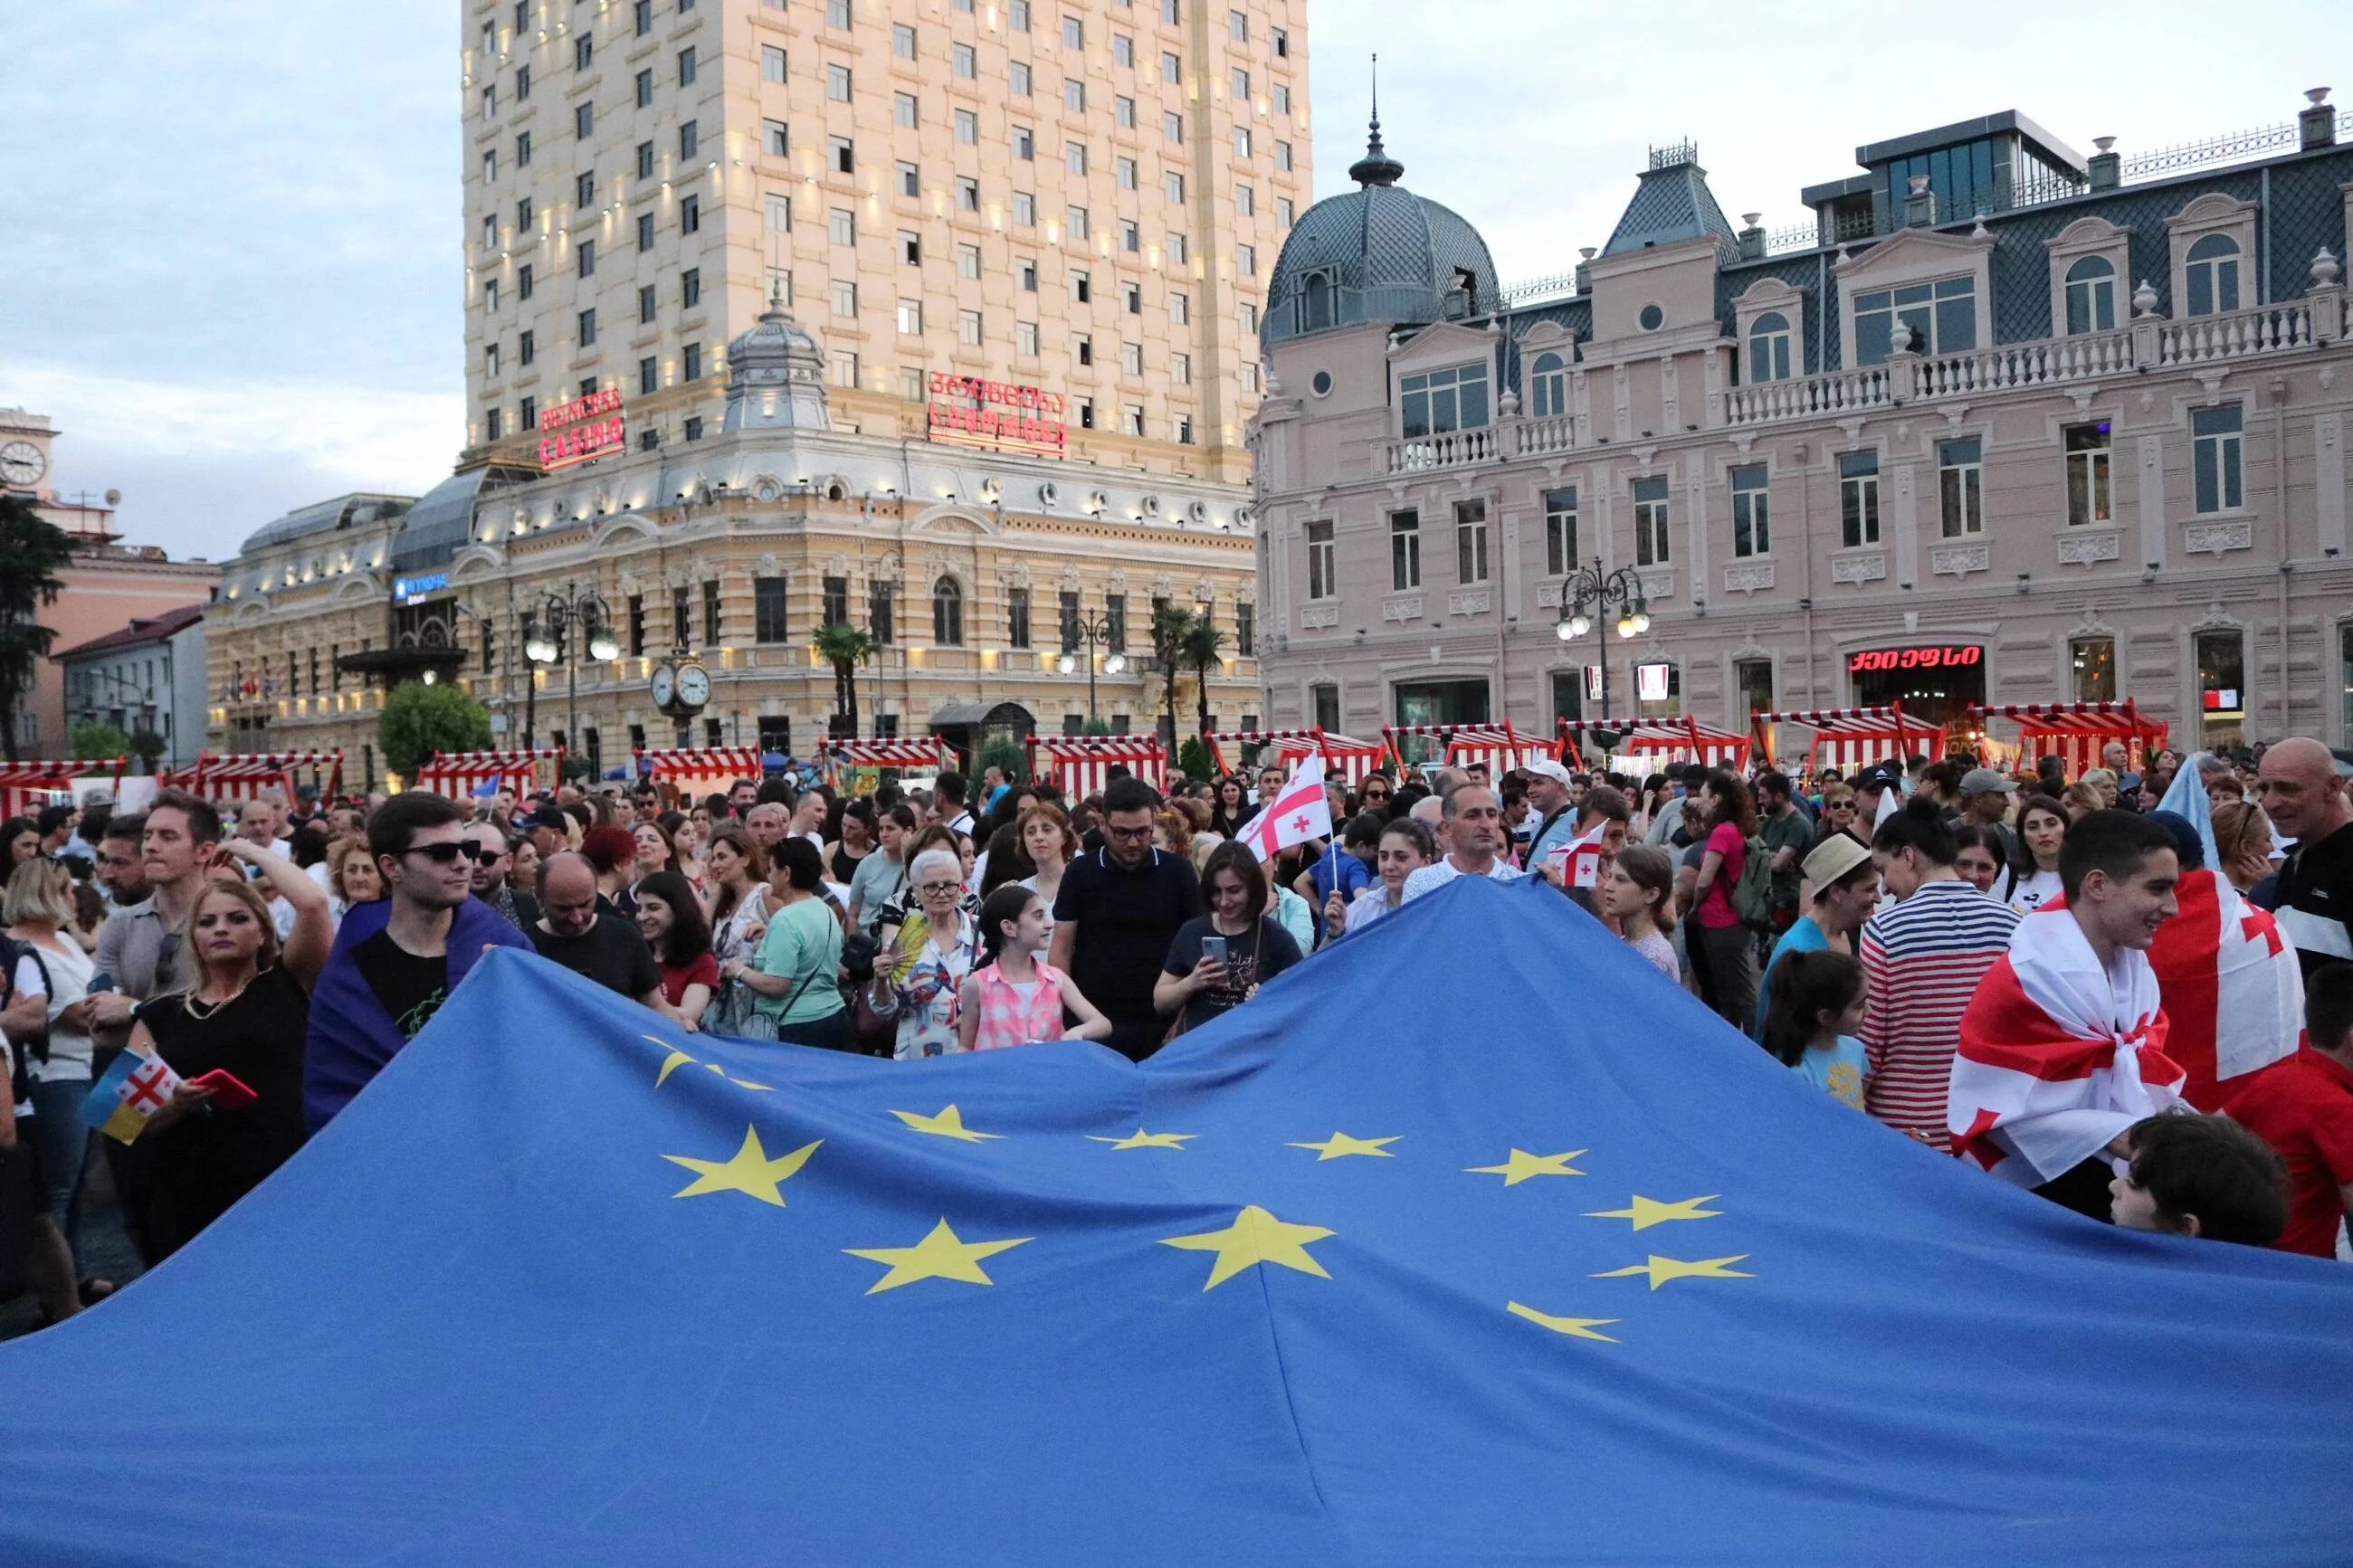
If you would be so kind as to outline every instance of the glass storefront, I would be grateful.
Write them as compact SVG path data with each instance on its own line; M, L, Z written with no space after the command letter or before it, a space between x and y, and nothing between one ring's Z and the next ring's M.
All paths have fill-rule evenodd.
M2116 700L2116 648L2113 637L2086 637L2073 639L2070 646L2070 661L2074 701Z
M1395 722L1403 726L1481 723L1490 721L1488 683L1482 679L1401 683L1395 688ZM1409 764L1433 760L1442 754L1443 745L1433 737L1400 737L1406 742Z
M2235 629L2200 632L2194 643L2200 711L2200 745L2207 750L2242 744L2246 704L2242 634Z

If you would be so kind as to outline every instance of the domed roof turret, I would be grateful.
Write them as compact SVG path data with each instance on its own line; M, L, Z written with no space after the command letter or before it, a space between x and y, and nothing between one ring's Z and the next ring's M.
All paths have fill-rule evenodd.
M815 337L793 320L777 293L754 326L730 342L727 353L730 375L723 429L729 430L783 427L829 428L823 353Z
M1376 98L1366 155L1348 171L1360 188L1317 203L1298 218L1277 260L1261 333L1265 344L1331 329L1365 323L1419 324L1484 314L1498 308L1499 291L1493 260L1481 235L1459 214L1397 185L1404 168L1382 145Z

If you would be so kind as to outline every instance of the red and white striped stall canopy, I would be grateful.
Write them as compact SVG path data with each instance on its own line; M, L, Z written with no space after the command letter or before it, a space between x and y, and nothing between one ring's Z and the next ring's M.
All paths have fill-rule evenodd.
M1240 765L1240 748L1250 746L1272 747L1272 761L1289 768L1311 754L1322 754L1327 775L1356 784L1384 764L1389 755L1386 743L1365 742L1314 727L1271 730L1204 732L1204 738L1221 773L1231 773ZM1236 748L1229 756L1227 745Z
M1384 726L1383 734L1390 752L1402 763L1409 750L1404 742L1418 736L1442 741L1444 766L1458 767L1475 763L1485 763L1495 774L1556 753L1555 744L1520 732L1507 721L1499 723L1417 724Z
M297 787L296 771L307 769L327 796L341 792L343 753L342 750L265 753L201 754L192 767L162 775L162 787L177 787L214 801L253 799L264 789L278 787L290 802Z
M1891 760L1900 762L1913 754L1938 755L1945 737L1941 725L1905 713L1899 703L1886 705L1815 710L1754 712L1751 721L1767 763L1774 761L1777 753L1773 726L1779 724L1807 727L1814 731L1807 765L1809 773L1834 766L1844 772Z
M126 759L120 757L110 760L40 760L0 761L0 816L30 815L57 792L70 790L75 781L106 775L119 782Z
M2019 767L2030 770L2040 756L2055 753L2064 760L2066 775L2071 779L2101 763L2101 752L2110 742L2121 742L2127 748L2127 767L2145 769L2152 754L2167 745L2168 724L2147 718L2129 699L2124 700L1989 706L1974 704L1969 711L1974 719L2002 718L2019 725Z
M469 752L454 753L437 752L432 760L417 770L413 787L455 799L466 798L487 779L522 794L542 786L539 763L549 763L548 788L560 781L563 748Z
M953 767L953 750L937 735L828 740L823 755L829 765L836 770L863 768L935 773Z
M756 783L764 777L760 750L755 747L710 747L702 748L638 748L634 751L638 775L691 795L725 792L734 781L744 778Z
M1157 788L1166 787L1167 755L1155 736L1030 736L1028 744L1031 777L1055 783L1069 802L1077 802L1106 786L1110 767L1123 764L1133 776Z
M1620 721L1563 720L1560 724L1562 759L1584 766L1583 742L1596 731L1611 731L1621 737L1609 751L1614 756L1630 756L1651 763L1697 762L1708 767L1741 771L1746 765L1752 741L1747 735L1701 725L1694 717Z

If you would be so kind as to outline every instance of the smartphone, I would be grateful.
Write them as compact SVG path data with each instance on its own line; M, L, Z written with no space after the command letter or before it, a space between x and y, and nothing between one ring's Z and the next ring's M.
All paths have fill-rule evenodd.
M1212 960L1221 963L1226 962L1228 954L1228 945L1226 937L1217 935L1204 936L1201 942L1201 954L1204 960Z
M211 1103L223 1109L237 1109L254 1102L258 1098L256 1092L234 1075L223 1068L217 1068L187 1080L192 1084L215 1090Z
M87 994L94 994L103 992L111 992L116 988L114 980L110 972L98 971L91 976L85 988Z

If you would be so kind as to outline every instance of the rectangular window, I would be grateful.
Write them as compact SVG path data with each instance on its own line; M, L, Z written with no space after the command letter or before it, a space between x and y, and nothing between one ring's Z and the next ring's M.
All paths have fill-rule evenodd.
M1334 523L1329 521L1317 521L1306 524L1308 596L1313 601L1337 597L1335 543L1334 538Z
M1938 442L1940 505L1943 538L1957 538L1982 534L1984 528L1983 515L1981 440L1976 437Z
M763 120L763 150L765 155L779 158L787 157L789 151L789 139L786 122L775 120Z
M1977 347L1974 278L1959 278L1854 295L1856 365L1883 363L1894 345L1898 327L1905 329L1905 339L1917 353L1932 355L1964 352Z
M1181 113L1171 111L1163 113L1162 123L1164 141L1173 144L1182 144L1184 138L1184 122Z
M1286 141L1277 141L1274 145L1274 163L1278 171L1290 172L1293 167L1293 157L1292 144Z
M646 356L639 360L638 375L640 395L649 395L659 389L658 359L652 356Z
M525 100L529 98L531 90L531 71L528 64L517 67L515 74L515 97L518 101Z
M1458 582L1466 584L1486 582L1488 575L1488 533L1486 502L1482 498L1456 501L1454 507L1458 552Z
M1176 439L1179 444L1189 445L1194 444L1194 428L1191 415L1180 414L1176 420Z
M498 279L491 278L484 280L484 304L487 311L495 311L499 305L499 294Z
M1164 51L1161 55L1161 72L1164 82L1174 84L1181 84L1183 78L1181 58L1176 52Z
M634 79L636 107L643 108L649 107L653 103L654 87L653 71L649 68L638 70Z
M960 43L954 46L952 51L952 67L955 77L963 79L976 79L976 52L972 45Z
M1033 81L1031 67L1024 62L1011 62L1008 71L1008 88L1013 96L1028 98L1033 95Z
M1074 50L1084 49L1084 27L1082 20L1074 16L1065 16L1062 19L1062 44L1065 48Z
M2192 412L2194 507L2199 513L2238 510L2242 504L2242 407L2236 403Z
M1034 194L1016 191L1013 197L1014 222L1019 226L1034 226L1036 222L1036 206Z
M1031 30L1031 10L1030 0L1008 0L1008 13L1010 30L1026 34Z
M957 209L962 212L976 213L979 210L980 205L978 184L976 178L959 176L956 181Z
M1287 115L1292 111L1291 90L1287 84L1277 83L1271 87L1273 112Z
M1038 323L1031 321L1018 321L1016 325L1016 342L1017 353L1023 357L1036 357L1039 353L1039 339Z
M1114 121L1117 128L1134 130L1137 123L1136 103L1133 98L1125 96L1114 96Z
M1880 542L1879 477L1877 452L1868 451L1838 454L1841 491L1841 542L1846 549L1876 544Z
M1232 96L1237 104L1245 105L1250 97L1250 77L1247 69L1238 67L1231 68L1231 81Z
M1072 352L1075 363L1081 365L1090 365L1093 363L1091 337L1084 333L1074 333L1071 339Z
M892 30L892 50L894 58L912 60L917 57L916 37L913 26L902 24L894 24Z
M899 395L903 402L923 402L925 395L925 374L920 368L902 368L899 374Z
M1012 143L1014 156L1019 161L1034 161L1035 152L1035 142L1034 132L1031 128L1017 126L1011 128Z
M697 342L684 344L681 353L681 379L690 382L701 379L703 374L703 359L702 345Z
M646 284L638 288L638 319L641 324L653 323L658 318L658 298L655 285Z
M1143 372L1143 348L1140 343L1123 342L1121 353L1123 373L1129 375L1141 375Z
M1671 560L1669 531L1670 513L1669 481L1663 475L1635 479L1632 489L1637 565L1662 565Z
M1076 653L1080 645L1081 606L1079 592L1064 590L1059 594L1059 631L1061 653Z
M1565 575L1577 570L1578 559L1577 519L1578 504L1577 489L1571 487L1546 490L1544 495L1546 548L1546 573L1550 575Z
M789 307L794 301L791 271L786 268L769 268L766 271L768 289L768 297Z
M594 52L592 37L584 34L575 38L575 67L576 71L587 70L592 68Z
M1734 666L1736 713L1752 713L1774 711L1774 668L1771 658L1737 659Z
M870 585L870 637L878 644L887 646L894 640L893 601L895 584L885 582L875 582Z
M715 647L721 642L722 616L721 582L715 579L705 579L702 584L702 647Z
M959 244L956 250L956 268L958 277L966 279L978 279L981 275L980 249L976 245Z
M1229 12L1229 35L1237 42L1248 42L1248 21L1244 13L1236 10Z
M1133 437L1142 437L1145 433L1145 416L1143 407L1130 405L1124 409L1123 419L1124 433Z
M1169 379L1173 384L1187 385L1191 384L1189 353L1181 351L1173 353L1170 356Z
M646 36L651 31L653 24L652 8L652 0L634 0L634 16L635 32L637 36Z
M1038 292L1038 268L1035 261L1025 259L1018 264L1017 274L1018 287L1025 292Z
M2248 705L2244 686L2243 637L2237 629L2199 632L2194 640L2201 723L2199 740L2206 750L2235 746L2242 742L2242 728Z
M532 364L535 357L535 331L526 329L519 334L518 352L518 363L524 365Z
M1107 652L1124 653L1127 644L1127 626L1126 596L1122 594L1106 595L1104 601L1105 645Z
M2241 307L2239 247L2235 240L2225 235L2208 235L2191 246L2185 268L2188 315L2197 317L2236 310Z
M1008 645L1014 648L1028 648L1032 646L1030 620L1030 590L1026 587L1013 587L1008 590Z
M638 215L636 221L636 232L637 248L640 253L649 251L654 247L656 235L656 215L651 212L644 212Z
M655 144L649 140L638 144L636 151L636 176L641 180L653 178L656 172ZM583 202L584 206L590 204Z
M831 281L831 313L835 318L852 319L857 315L857 289L855 280L834 278ZM836 384L855 384L854 379L849 383L837 383Z
M977 114L973 110L958 109L954 112L954 132L955 142L963 145L977 145Z
M521 399L518 413L518 424L521 428L533 429L538 426L536 396L527 395Z
M898 234L897 238L902 264L912 266L920 266L922 258L920 235L913 231L901 230Z
M515 142L515 161L518 166L527 166L531 162L532 141L530 132L518 132Z
M829 100L839 102L849 102L852 96L852 74L849 67L838 64L828 64L826 70L827 96Z
M1236 247L1236 273L1239 278L1254 279L1256 273L1256 258L1255 245L1240 244Z
M966 310L958 312L958 342L961 346L979 347L983 341L983 325L981 313L977 310Z
M683 198L681 204L681 229L682 234L692 234L700 231L700 197L691 195Z
M772 45L763 45L760 51L761 77L763 80L780 84L787 81L786 53L783 47Z
M1482 363L1407 375L1398 382L1403 436L1412 437L1484 426L1488 422L1488 367ZM1254 335L1255 321L1245 321L1245 335Z
M1069 173L1083 176L1087 171L1087 149L1083 142L1067 142L1066 147L1066 168Z
M1237 216L1254 216L1255 203L1253 187L1246 185L1236 185L1234 193L1234 204Z
M2070 660L2074 701L2107 701L2116 700L2115 643L2114 637L2074 637L2070 644Z
M854 208L831 208L828 213L828 229L830 243L837 245L854 245L856 238L856 223Z
M920 301L902 299L898 303L897 316L898 331L902 334L920 335L923 330L922 314L922 305Z
M596 312L593 307L578 312L576 326L578 346L584 349L595 345L596 331Z
M1736 558L1769 554L1770 545L1767 465L1753 463L1730 469L1734 552Z
M848 578L840 576L825 576L821 584L821 606L822 625L846 624L849 620L848 607L849 598Z
M903 197L917 197L920 194L920 183L918 166L912 163L902 162L897 164L898 181L898 194Z
M1083 83L1075 79L1065 79L1063 99L1066 110L1073 112L1083 112L1085 108L1085 91Z
M2083 526L2113 521L2111 492L2112 436L2109 422L2102 421L2095 424L2070 426L2063 433L2064 458L2069 526Z
M1171 293L1168 302L1171 321L1181 326L1189 324L1189 297L1183 293Z
M1113 37L1113 61L1115 66L1123 68L1132 68L1134 64L1134 44L1132 38L1124 35L1114 34Z
M501 440L504 436L503 420L503 409L494 406L486 410L486 438L492 443Z
M1171 203L1181 204L1185 199L1185 179L1181 172L1170 171L1164 177L1166 197Z
M690 646L691 627L691 608L689 587L681 584L674 586L672 592L673 646L682 647Z
M1139 172L1137 161L1131 157L1120 156L1115 159L1115 179L1118 189L1133 191L1138 188L1138 175Z
M1091 275L1083 270L1073 270L1070 276L1071 296L1074 302L1084 303L1091 302Z
M681 275L681 309L691 310L701 303L700 271L698 268L685 269Z
M576 139L585 141L592 138L594 123L594 107L592 102L583 102L575 106L575 127Z
M1419 587L1420 579L1419 524L1418 510L1405 510L1389 513L1389 523L1393 591L1404 591Z
M894 123L901 128L914 128L918 123L918 110L917 100L913 94L900 92L893 95Z
M596 206L596 177L593 172L582 172L575 176L575 205L584 211Z

